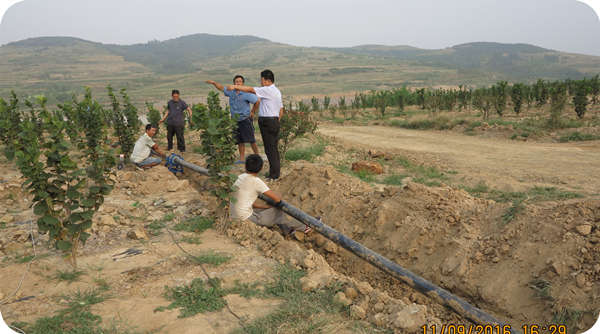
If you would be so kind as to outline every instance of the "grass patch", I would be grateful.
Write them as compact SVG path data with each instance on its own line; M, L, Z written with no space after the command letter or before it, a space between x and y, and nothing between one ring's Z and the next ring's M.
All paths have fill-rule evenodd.
M184 237L180 239L180 241L186 243L190 244L194 244L197 245L202 243L199 237Z
M409 176L408 175L402 174L392 174L394 175L390 175L384 178L383 183L387 185L402 185L402 180Z
M336 170L337 170L342 173L351 175L360 179L365 182L374 182L375 180L375 175L366 170L354 171L353 171L345 164L335 165Z
M360 179L365 182L374 182L375 180L375 179L374 175L370 172L366 170L362 169L364 170L355 171L352 172L354 175Z
M558 312L554 312L553 319L553 323L559 324L563 324L570 328L577 323L581 318L584 312L577 310L568 308L564 308Z
M447 130L451 129L460 124L464 124L465 120L458 120L452 121L446 117L437 117L432 119L414 120L391 120L388 124L394 127L398 127L407 129L422 130L429 130L433 129L438 130Z
M201 233L210 228L214 225L214 220L207 217L198 216L193 218L188 219L182 222L177 223L173 228L176 231L181 231Z
M171 213L167 214L165 214L162 219L163 222L169 222L174 220L175 218L175 214Z
M73 334L102 334L112 332L101 327L102 320L100 316L93 314L90 310L91 306L102 302L109 297L96 290L90 290L84 292L78 291L72 295L63 297L67 302L67 306L65 309L58 311L56 315L51 317L43 317L38 319L31 325L22 322L14 325L29 334L58 334L62 333Z
M311 146L303 148L290 149L285 155L285 158L290 161L294 161L303 160L313 162L317 156L321 156L324 152L326 145L323 141Z
M85 274L85 272L83 271L78 270L68 271L64 271L58 270L55 276L56 279L60 281L65 281L71 283L79 280L81 276Z
M502 216L502 220L504 224L507 224L514 220L519 213L523 211L525 207L523 203L523 200L514 200L512 204L505 212Z
M535 280L534 280L529 283L529 287L534 290L535 296L544 300L548 300L550 301L554 300L554 299L551 294L551 284L549 281L542 279L537 279Z
M534 187L524 192L511 192L492 189L482 182L473 187L462 186L462 188L474 196L493 200L500 203L504 203L520 201L540 202L547 201L562 200L585 197L578 193L563 190L553 187Z
M564 200L578 198L583 198L584 196L578 193L568 191L564 191L554 187L534 187L528 191L528 195L532 198L533 201L543 201Z
M179 308L180 312L179 318L183 318L193 316L199 313L219 311L227 304L223 298L227 292L221 288L221 282L217 279L212 279L206 282L201 279L194 279L190 285L171 288L167 286L165 288L166 290L164 295L166 299L173 301L168 306L155 308L155 312Z
M163 230L166 226L166 225L163 221L159 220L155 220L147 226L148 229L151 235L156 236L160 235L162 232L162 228Z
M216 266L218 266L229 261L229 260L233 257L227 254L219 253L212 251L210 251L203 254L196 256L192 257L196 263L203 264L208 264Z
M445 173L434 167L429 167L422 165L416 165L407 159L403 157L398 157L394 160L406 170L414 175L413 181L419 183L424 184L428 186L441 186L441 181L445 181L449 179L445 174Z
M96 278L95 277L94 282L98 287L101 291L106 291L110 290L110 286L108 282L105 279L101 278Z
M233 332L238 334L247 333L257 334L270 333L318 333L325 332L331 321L327 321L327 315L335 315L348 312L348 308L334 302L333 297L339 289L333 287L307 292L302 291L300 280L305 274L303 271L297 270L289 266L280 266L278 270L278 276L274 282L265 286L263 296L282 299L283 303L279 306L275 312L264 317L255 320L244 328Z
M17 255L15 258L15 262L21 264L30 262L36 256L32 255Z
M596 140L600 139L600 136L598 136L590 134L583 134L579 132L573 132L569 134L559 138L559 142L565 143L563 142L578 141L589 141Z

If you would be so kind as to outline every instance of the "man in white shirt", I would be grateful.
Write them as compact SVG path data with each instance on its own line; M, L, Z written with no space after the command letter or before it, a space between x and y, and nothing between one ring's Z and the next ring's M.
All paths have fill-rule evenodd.
M280 120L283 115L283 105L281 93L274 83L275 79L272 71L267 69L261 72L261 87L251 87L240 85L231 85L226 88L229 90L238 90L244 92L255 94L258 96L260 102L258 123L263 141L265 150L269 163L269 174L267 178L273 180L280 178L280 156L278 147L280 124Z
M245 165L246 169L246 173L239 175L234 185L235 190L230 205L230 217L235 220L249 220L261 226L271 227L277 225L286 236L296 231L307 233L312 230L296 220L288 221L280 209L272 207L268 205L256 202L260 194L263 194L277 203L281 203L281 197L273 191L257 176L263 165L263 160L259 155L253 154L246 158Z
M152 139L155 135L157 130L156 126L150 124L146 125L146 130L145 134L140 137L136 142L132 153L129 159L134 163L140 168L147 169L157 165L161 163L161 158L156 157L152 157L153 149L159 156L166 157L159 149L157 144Z

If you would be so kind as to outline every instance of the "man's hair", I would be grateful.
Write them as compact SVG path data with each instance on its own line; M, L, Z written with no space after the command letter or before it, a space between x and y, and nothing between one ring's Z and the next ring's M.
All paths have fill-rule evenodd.
M147 124L146 127L146 132L153 128L157 128L157 126L152 124Z
M241 78L244 84L245 82L245 78L241 75L236 75L233 79L233 83L235 84L236 79Z
M179 90L175 89L173 90L172 91L172 95L176 94L180 95L180 94Z
M261 78L264 78L265 80L269 80L274 83L275 81L274 73L271 70L267 69L261 72Z
M260 172L263 166L263 160L259 155L255 154L250 154L246 159L245 163L245 167L246 171L252 173L256 173Z

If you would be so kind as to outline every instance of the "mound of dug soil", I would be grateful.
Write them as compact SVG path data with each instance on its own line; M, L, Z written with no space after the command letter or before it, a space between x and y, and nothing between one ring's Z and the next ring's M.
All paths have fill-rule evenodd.
M540 323L567 322L571 330L589 329L598 317L600 287L596 283L600 274L600 200L584 200L538 205L527 205L511 223L503 223L502 216L508 205L473 197L464 191L446 187L432 188L409 182L406 187L374 187L355 178L338 172L332 167L301 162L293 163L288 173L272 187L283 193L286 200L313 215L322 217L324 222L374 250L512 324L517 328L526 323ZM346 274L366 280L396 296L405 292L400 283L383 276L378 270L347 252L338 250L319 236L308 238L325 256L334 269ZM416 295L410 298L419 301L424 297Z

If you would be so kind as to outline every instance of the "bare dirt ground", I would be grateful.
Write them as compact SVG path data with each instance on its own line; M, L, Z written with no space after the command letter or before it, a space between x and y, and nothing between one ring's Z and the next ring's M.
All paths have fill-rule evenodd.
M375 126L363 127L321 126L321 134L337 138L312 162L299 161L285 164L281 180L269 184L293 204L386 257L458 295L518 329L523 324L567 323L570 333L588 329L596 321L600 308L600 200L596 198L600 181L592 175L600 175L598 143L576 144L522 143L428 131L413 131ZM178 179L161 166L145 172L130 170L117 173L117 185L97 214L92 236L80 253L79 266L86 273L77 281L70 283L57 278L58 270L70 270L64 259L34 230L38 256L16 296L11 296L32 252L28 221L36 219L20 186L23 181L13 165L3 160L0 165L4 172L0 182L0 250L3 256L0 265L2 312L8 323L23 321L30 323L43 316L51 316L68 305L68 295L108 285L111 297L92 306L93 313L102 316L103 323L117 323L118 332L171 333L229 333L240 328L239 323L226 309L179 319L180 309L154 311L171 303L164 297L164 286L182 286L197 278L206 278L203 272L177 249L166 230L189 218L218 216L215 200L207 194L206 178L193 173ZM346 306L346 311L335 316L319 313L304 322L319 326L299 328L287 323L272 332L291 333L407 333L420 332L422 325L470 322L383 273L315 233L296 240L284 240L279 233L247 223L199 233L175 231L176 238L192 255L212 250L230 255L231 260L218 266L206 265L209 274L231 287L238 280L246 283L264 285L272 281L277 263L285 262L307 272L301 287L308 293L333 284L336 301ZM396 185L367 182L347 172L352 161L369 159L372 148L392 157L385 169L397 168L390 163L403 155L427 165L457 172L451 176L474 184L482 180L498 189L521 190L542 184L582 192L586 197L566 200L554 199L541 202L526 202L508 223L502 220L510 205L474 196L451 185L428 186L408 180ZM231 308L250 322L277 311L285 301L275 298L246 298L234 293L224 296ZM186 160L203 165L200 155L185 154ZM131 257L117 255L130 248L141 251ZM184 238L198 238L198 243L185 243ZM312 145L311 138L299 145ZM132 230L139 240L128 237Z
M458 171L472 181L481 180L500 189L517 191L536 185L550 185L597 195L600 188L600 178L594 176L600 175L600 141L581 143L546 143L518 142L507 140L467 136L449 132L429 131L419 131L379 126L320 126L319 132L356 147L371 148L394 152L406 152L424 162L441 164Z

